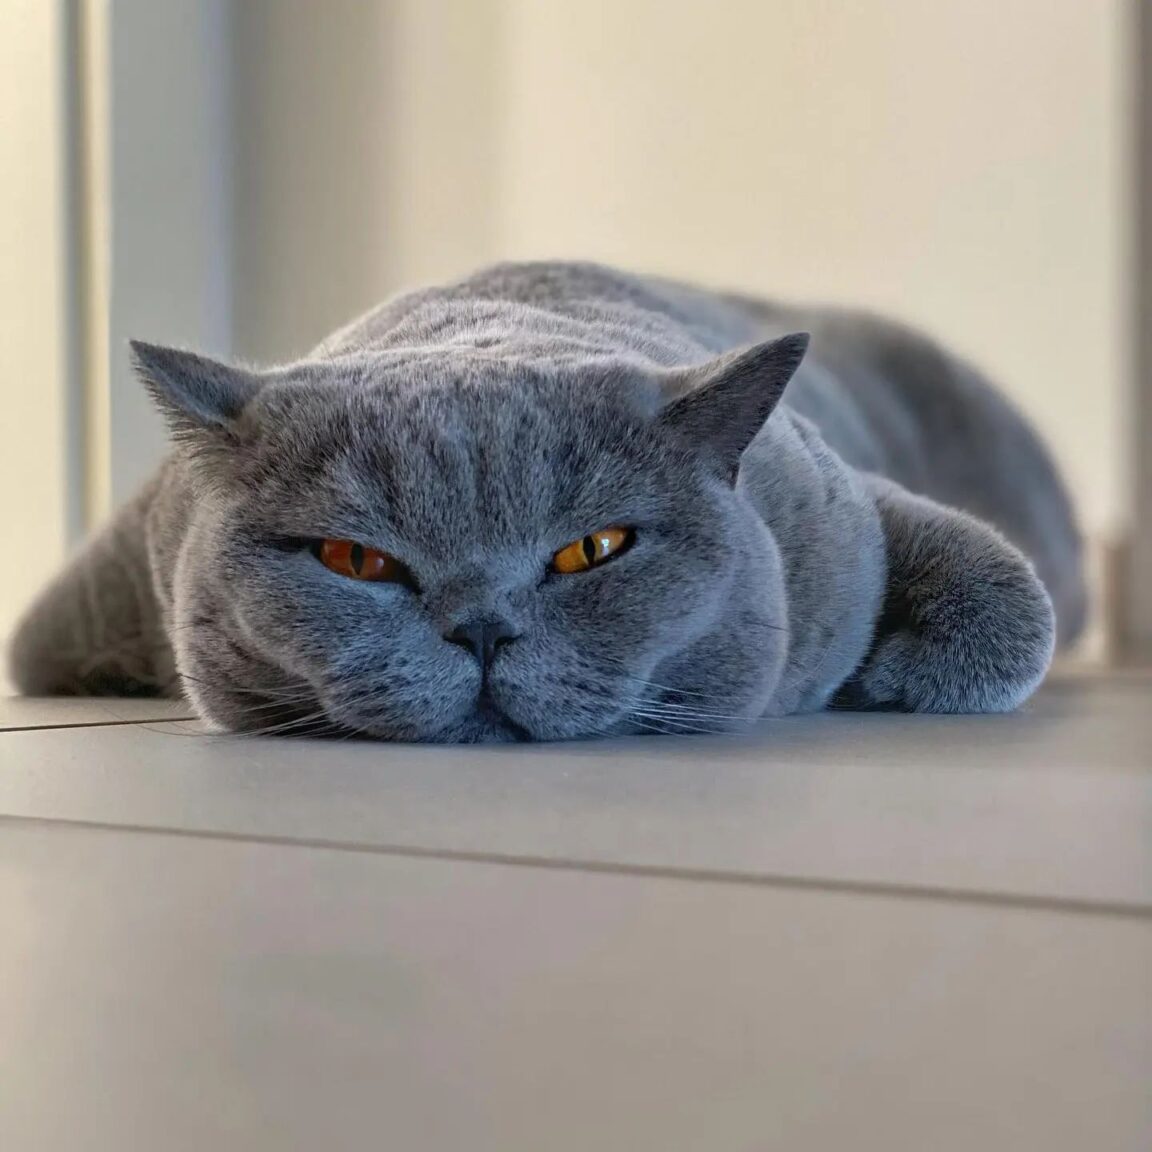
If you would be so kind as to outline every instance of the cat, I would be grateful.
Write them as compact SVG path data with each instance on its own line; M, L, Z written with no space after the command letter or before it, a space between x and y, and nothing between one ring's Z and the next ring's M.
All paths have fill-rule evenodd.
M1056 646L1075 639L1086 612L1080 545L1068 497L1037 435L973 368L898 324L848 311L782 305L585 263L498 264L454 284L400 295L337 332L301 361L264 371L226 366L188 352L134 342L135 366L171 427L172 451L156 477L76 556L30 611L11 646L13 681L26 694L184 694L204 721L217 730L349 734L404 741L479 742L732 730L762 718L834 707L959 713L1013 710L1042 682Z

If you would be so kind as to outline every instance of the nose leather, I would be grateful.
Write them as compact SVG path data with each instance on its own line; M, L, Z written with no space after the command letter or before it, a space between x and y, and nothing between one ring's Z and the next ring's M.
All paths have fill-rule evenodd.
M471 652L481 665L482 669L486 671L493 661L498 650L516 639L518 634L508 622L502 619L479 619L462 622L444 634L444 639Z

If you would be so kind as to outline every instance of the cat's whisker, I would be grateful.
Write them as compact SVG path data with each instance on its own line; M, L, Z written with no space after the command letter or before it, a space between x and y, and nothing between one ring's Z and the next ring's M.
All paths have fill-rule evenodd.
M308 686L286 689L280 687L228 684L229 691L255 696L265 700L287 703L312 702L316 701L316 692ZM194 684L212 687L217 687L207 681L184 673L181 678Z
M694 724L671 721L664 719L659 722L659 727L647 729L665 735L714 735L718 734L716 729L698 726ZM640 718L633 715L633 723L644 724Z
M245 729L237 731L218 731L198 729L182 730L179 725L186 722L175 721L168 729L149 724L137 724L133 726L162 735L210 741L229 741L248 736L256 736L274 732L281 725L275 725L253 729ZM302 719L286 723L303 723Z
M710 710L691 704L681 704L675 701L644 697L635 697L632 702L637 706L671 715L686 717L727 720L744 720L748 718L745 714L736 714Z
M630 714L627 718L628 721L641 728L644 732L659 735L667 735L672 734L667 727L649 723L634 714Z
M229 690L269 697L275 695L303 695L314 694L310 688L300 687L296 689L285 689L278 686L246 685L230 684L228 686ZM208 686L213 686L210 682L184 673L180 679L193 683Z
M679 719L704 720L714 720L724 722L733 722L747 720L746 716L703 711L690 709L680 709L663 706L644 701L635 703L634 708L641 708L654 715L666 716Z
M647 723L651 725L648 730L666 734L677 734L695 732L697 728L678 722L670 721L663 719L653 722L649 718L633 713L630 717L633 723L643 724Z
M735 718L721 718L705 716L685 715L653 710L643 705L639 705L630 710L629 715L635 717L642 717L646 719L664 724L670 724L681 728L690 727L699 731L710 731L715 732L724 731L723 727L715 727L715 722L720 721L723 725ZM706 723L713 725L712 727L702 727Z
M316 703L316 692L285 692L278 694L253 688L242 688L230 683L227 690L241 696L252 697L244 702L245 707L254 707L263 703L284 706L293 704Z
M155 723L133 722L131 727L135 730L142 730L165 736L174 736L183 738L203 740L221 734L195 729L185 730L180 726L190 722L175 720L168 723L169 727L164 728Z
M686 696L698 699L721 701L727 698L724 693L707 693L690 691L639 677L629 675L625 677L641 689L650 689L658 691L669 692L679 696Z
M633 709L631 715L643 715L651 719L681 724L709 725L716 731L730 731L734 725L748 723L747 718L727 718L707 716L681 715L649 711L645 709Z
M252 729L245 729L236 734L253 737L290 733L294 730L311 726L320 725L326 722L330 723L326 710L322 709L278 723L265 725Z

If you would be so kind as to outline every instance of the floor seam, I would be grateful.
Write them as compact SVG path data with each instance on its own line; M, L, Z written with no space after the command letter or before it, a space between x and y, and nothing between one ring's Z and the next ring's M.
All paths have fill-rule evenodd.
M190 717L180 718L115 719L65 723L33 724L0 727L0 735L18 732L52 731L125 726L144 726L156 724L181 724L194 722L194 718Z
M524 854L442 849L318 838L284 836L73 819L0 814L0 824L13 823L234 843L328 851L394 858L433 860L691 882L882 897L914 901L959 904L1152 922L1152 904L1015 893L1000 893L927 885L909 885L889 882L792 876L785 874L758 873L546 857Z

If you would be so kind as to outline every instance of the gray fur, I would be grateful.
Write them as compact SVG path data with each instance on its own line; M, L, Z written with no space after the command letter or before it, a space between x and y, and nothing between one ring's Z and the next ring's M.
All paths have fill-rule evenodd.
M1044 677L1056 641L1075 637L1085 610L1078 541L1067 499L1044 450L1020 417L973 370L918 335L878 319L827 310L789 308L580 263L498 265L455 285L396 297L333 336L303 361L266 372L229 368L171 349L134 345L140 373L170 422L175 447L159 475L70 565L29 613L11 649L15 683L28 693L185 692L204 718L222 730L344 731L400 740L471 741L727 729L766 716L834 707L996 712L1017 707ZM413 586L351 582L324 569L305 543L324 536L356 540L399 556L413 573ZM571 540L613 524L635 527L635 545L602 567L569 576L549 573L549 557ZM449 635L468 626L498 628L508 638L486 666Z

